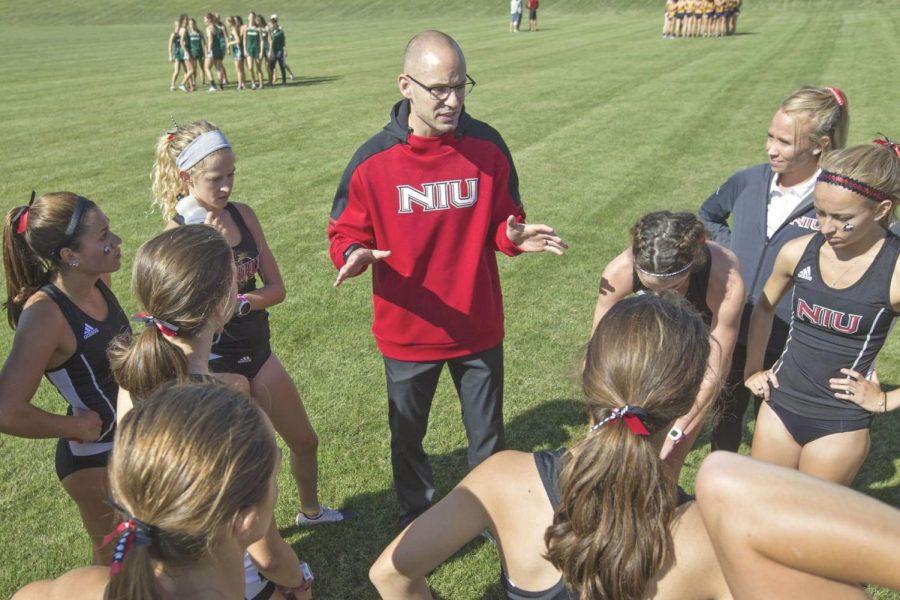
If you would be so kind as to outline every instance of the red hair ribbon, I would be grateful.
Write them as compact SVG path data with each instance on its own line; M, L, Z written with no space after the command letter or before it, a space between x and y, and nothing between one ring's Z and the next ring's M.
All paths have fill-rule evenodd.
M147 326L155 326L165 337L176 337L179 327L159 319L145 312L134 314L135 319L143 322Z
M619 420L623 421L634 435L645 436L649 436L650 432L646 426L645 421L647 414L643 409L626 405L624 407L616 408L611 411L609 415L591 427L590 431L595 431L607 424Z
M114 531L106 535L103 539L101 548L105 546L118 537L113 555L113 560L110 567L110 575L115 577L121 570L123 561L128 552L135 546L146 546L151 544L149 527L137 519L131 517L125 521L121 522Z
M890 195L865 183L849 177L828 171L822 170L818 177L817 181L823 182L839 186L854 192L874 201L879 202L891 199Z
M29 207L25 207L23 211L19 214L18 218L18 222L16 228L16 232L18 235L22 235L26 232L28 221L29 211Z
M846 97L840 89L836 87L826 87L825 89L829 91L834 97L836 101L841 108L845 107L846 103Z
M900 159L900 144L895 143L885 136L882 136L882 139L877 139L873 140L873 143L886 147L890 150Z

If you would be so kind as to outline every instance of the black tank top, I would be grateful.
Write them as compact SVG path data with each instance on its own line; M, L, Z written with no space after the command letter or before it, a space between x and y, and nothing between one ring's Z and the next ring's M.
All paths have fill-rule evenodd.
M706 259L703 268L698 271L692 272L689 279L689 285L685 297L690 304L699 312L708 327L712 321L712 311L707 304L707 293L712 263L710 250L708 245L704 243L704 250ZM636 294L647 293L650 291L643 284L638 276L636 268L633 268L633 291Z
M566 448L561 448L554 451L544 451L533 453L535 465L548 498L555 512L561 503L561 497L559 487L559 475L562 465L562 459L566 452ZM501 584L508 600L578 600L578 594L570 591L565 585L562 578L551 588L538 592L522 590L514 586L501 570ZM678 486L678 506L695 499Z
M793 274L792 313L788 340L781 357L772 370L778 375L780 387L772 390L771 398L792 412L810 418L826 420L850 420L868 417L870 413L854 403L836 398L828 383L830 378L841 377L840 368L849 368L869 376L873 370L875 358L885 342L895 317L890 300L890 285L900 252L900 237L888 232L881 248L869 268L856 283L845 289L833 289L823 282L819 268L819 251L825 241L822 233L816 233L809 242Z
M67 414L73 415L73 408L88 409L98 413L102 421L101 436L93 443L68 442L72 453L78 457L101 453L111 448L115 430L118 387L112 374L107 355L107 347L115 336L130 331L128 319L113 294L102 281L97 281L97 286L107 304L107 318L100 322L84 312L53 284L47 284L41 288L58 306L75 335L77 351L58 368L44 372L47 378L69 404Z

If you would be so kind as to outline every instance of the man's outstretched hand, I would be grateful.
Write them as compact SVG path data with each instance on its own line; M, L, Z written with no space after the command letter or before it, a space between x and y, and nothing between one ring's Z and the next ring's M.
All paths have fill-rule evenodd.
M349 255L345 264L339 271L333 287L337 287L345 280L361 273L367 266L390 256L392 251L386 250L375 250L364 248L358 248Z
M548 251L558 255L563 255L568 246L555 232L550 226L542 224L528 224L517 222L514 215L510 215L507 220L507 236L511 242L523 252L539 252Z

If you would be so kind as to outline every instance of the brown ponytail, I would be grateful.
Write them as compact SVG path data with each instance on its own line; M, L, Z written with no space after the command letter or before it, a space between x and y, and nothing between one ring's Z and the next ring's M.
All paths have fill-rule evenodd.
M206 225L190 225L164 231L138 248L133 268L132 287L133 294L145 311L157 319L177 327L176 336L194 337L210 320L233 314L236 294L232 251L221 234ZM173 380L182 381L189 375L187 360L182 350L170 342L160 328L150 323L137 335L123 335L113 341L109 352L111 369L118 384L137 398L147 397L163 383Z
M622 421L612 421L591 432L566 453L559 479L562 500L546 533L547 559L562 572L565 583L585 598L618 600L643 598L648 587L674 551L669 528L676 504L676 483L658 457L658 448L672 421L689 411L703 379L709 353L709 332L699 315L683 300L672 294L635 296L618 302L601 321L589 344L582 381L591 423L599 423L614 409L628 405L645 410L650 437L634 435Z
M25 303L36 291L49 282L53 271L60 268L59 250L64 246L77 250L79 246L80 225L95 204L89 200L70 192L55 192L41 196L30 205L14 208L6 215L3 232L3 259L6 282L7 299L4 305L10 326L15 329ZM72 235L68 239L65 233L80 201L83 207L79 220ZM26 224L22 233L17 232L18 225Z
M266 498L277 461L277 448L271 429L260 409L240 392L220 384L204 383L165 387L138 405L124 417L117 431L116 447L109 466L111 495L124 512L123 519L135 518L148 526L150 545L132 547L125 555L119 573L111 578L108 589L108 600L144 599L155 600L165 597L158 586L152 560L170 567L189 568L208 555L210 549L230 528L236 515L245 508L258 505Z
M631 229L632 241L632 250L635 265L645 272L659 274L674 273L690 265L690 271L697 271L705 265L706 257L704 246L706 239L706 231L701 221L693 213L683 212L658 211L646 214L639 219Z

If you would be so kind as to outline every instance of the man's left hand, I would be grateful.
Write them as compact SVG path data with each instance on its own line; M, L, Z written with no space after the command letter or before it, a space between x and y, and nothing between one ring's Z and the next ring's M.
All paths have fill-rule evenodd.
M507 237L518 249L524 252L539 252L548 251L558 255L563 255L568 246L556 233L553 228L543 224L528 224L517 222L514 215L510 215L507 220Z

